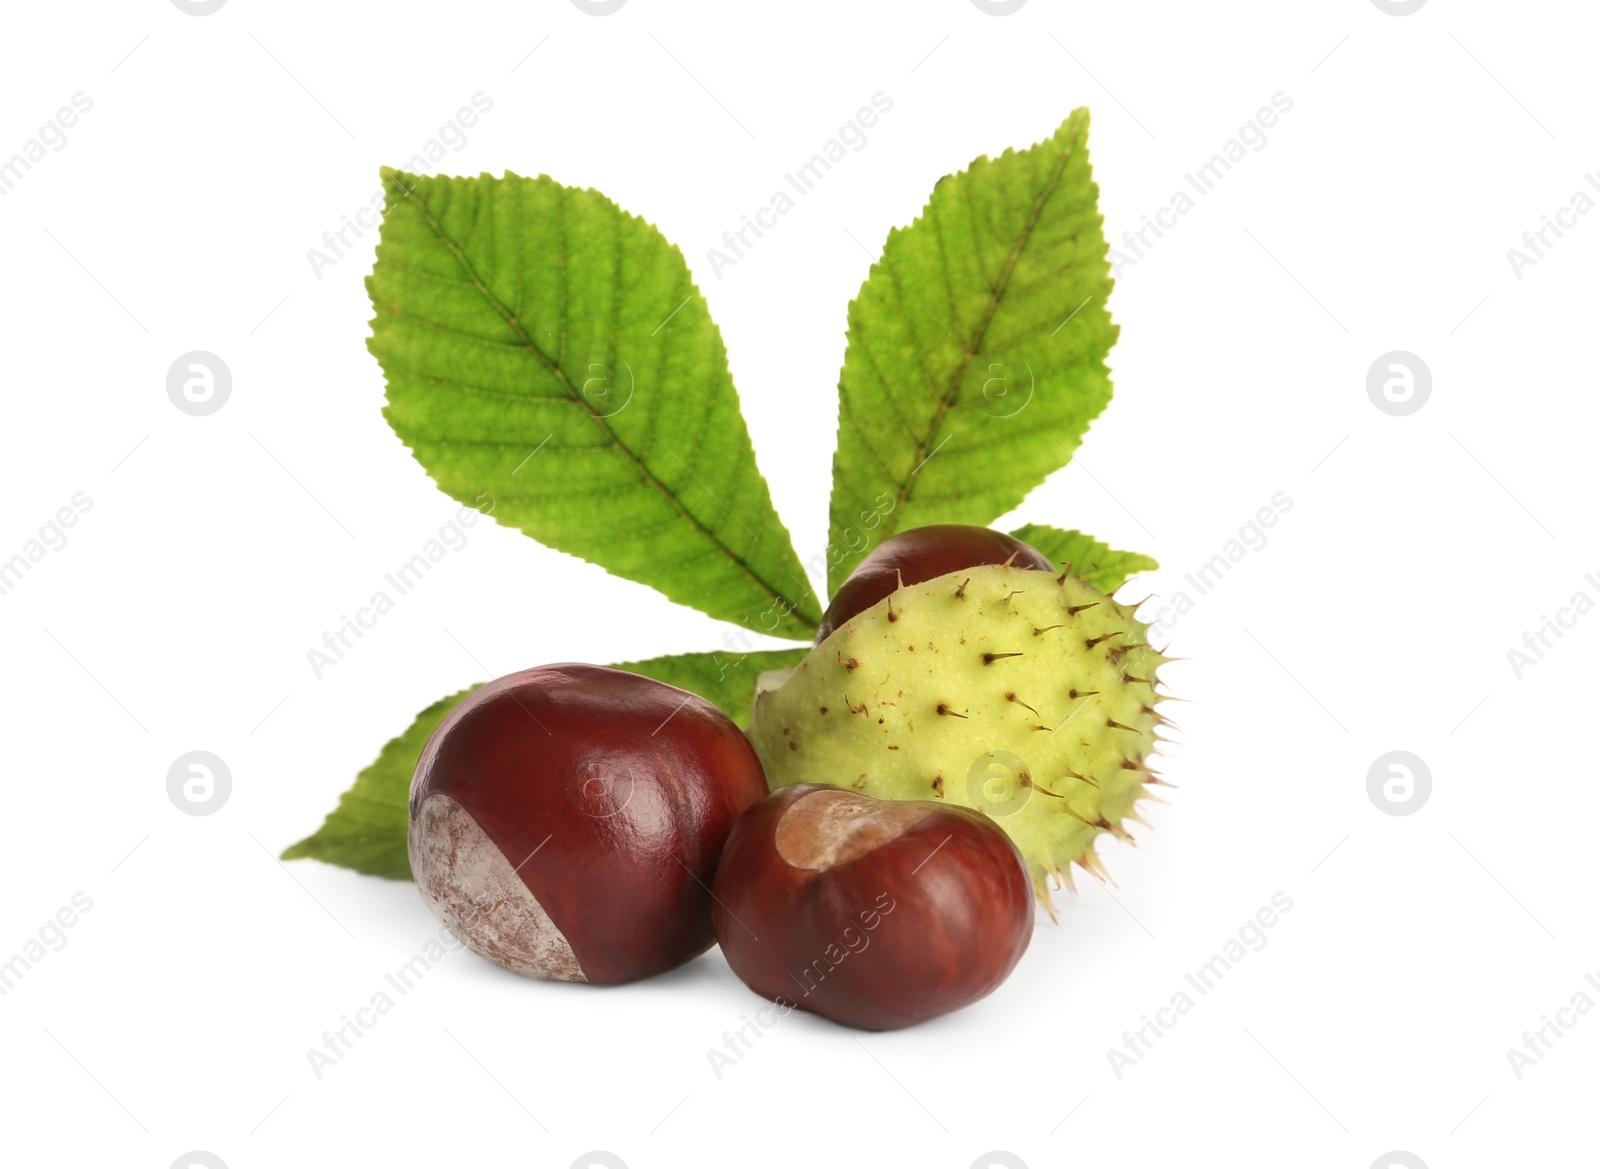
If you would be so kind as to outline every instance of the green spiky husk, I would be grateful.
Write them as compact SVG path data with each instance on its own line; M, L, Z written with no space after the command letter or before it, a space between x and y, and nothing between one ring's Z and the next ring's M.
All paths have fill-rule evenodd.
M1157 780L1150 763L1160 725L1157 670L1166 659L1147 642L1147 629L1127 606L1074 576L1001 566L981 566L900 589L848 622L812 650L781 686L758 695L750 735L773 789L798 782L825 783L888 799L944 799L983 811L1008 832L1024 856L1040 900L1049 908L1048 876L1070 889L1072 864L1103 877L1094 843L1105 832L1130 840L1123 821L1141 821L1135 807Z

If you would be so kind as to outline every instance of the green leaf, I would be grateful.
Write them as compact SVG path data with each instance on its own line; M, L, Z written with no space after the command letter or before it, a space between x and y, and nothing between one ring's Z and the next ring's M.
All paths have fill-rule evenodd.
M830 513L830 590L877 544L896 531L934 523L989 524L1069 460L1089 424L1109 402L1113 390L1104 359L1118 335L1105 304L1113 285L1086 147L1089 113L1080 108L1048 139L1026 150L977 159L966 171L940 179L920 217L910 227L894 230L849 311L848 343L840 381L840 418Z
M669 598L764 633L809 640L821 615L819 606L757 467L720 334L680 252L654 227L593 190L565 187L546 177L422 177L384 170L387 203L375 268L366 282L376 313L369 345L388 377L388 422L445 492L544 543L661 590Z
M429 737L450 711L478 687L474 686L442 699L422 711L404 732L384 745L375 761L359 773L353 786L341 796L338 805L314 834L283 851L283 859L312 858L380 877L411 880L407 847L409 786L416 763Z
M1139 572L1156 570L1160 566L1155 559L1141 554L1113 549L1089 535L1073 530L1065 530L1045 525L1030 524L1014 530L1009 534L1035 548L1056 564L1071 565L1075 574L1104 592L1112 592L1129 577Z
M308 858L391 879L411 880L407 846L409 788L416 763L429 737L453 708L479 687L474 686L442 699L424 710L402 734L386 743L373 763L359 773L353 786L341 796L338 805L313 835L287 848L282 855L285 860ZM647 676L689 691L715 704L744 729L750 721L756 678L764 671L794 667L807 652L806 648L746 653L720 652L675 655L619 664L615 668Z
M695 653L660 657L643 661L618 663L614 668L644 675L691 692L715 704L744 730L750 723L757 677L765 671L793 668L806 655L807 647L774 651Z

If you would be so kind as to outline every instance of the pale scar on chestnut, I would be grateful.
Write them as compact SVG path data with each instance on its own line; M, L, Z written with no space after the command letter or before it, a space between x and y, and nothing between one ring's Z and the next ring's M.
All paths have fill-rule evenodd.
M775 845L781 857L793 867L822 871L852 861L895 839L929 815L931 809L913 802L886 803L840 790L822 790L803 796L786 809L776 828Z
M431 910L475 951L518 974L549 979L587 982L570 944L500 851L463 806L448 796L434 794L425 801L412 828L412 860L419 890Z

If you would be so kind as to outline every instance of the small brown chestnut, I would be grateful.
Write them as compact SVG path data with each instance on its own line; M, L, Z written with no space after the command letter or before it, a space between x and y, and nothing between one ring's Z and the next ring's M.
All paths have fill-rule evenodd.
M1016 567L1052 571L1056 566L1038 550L1006 533L972 525L940 524L905 530L888 538L859 563L837 590L824 615L815 640L819 643L840 625L876 604L901 586L921 583L953 572L982 565L1011 564Z
M410 790L409 856L418 888L432 911L474 951L520 974L611 985L671 970L706 950L714 939L709 889L728 833L741 813L767 793L765 778L754 752L736 725L710 703L662 682L606 667L562 663L525 670L484 686L465 699L436 729L419 759Z
M713 917L720 945L733 970L752 990L789 1008L799 1007L849 1026L872 1030L900 1028L964 1007L996 990L1019 961L1033 933L1035 899L1023 861L1004 831L971 809L932 802L879 800L829 786L801 784L783 788L744 813L729 838L715 880Z

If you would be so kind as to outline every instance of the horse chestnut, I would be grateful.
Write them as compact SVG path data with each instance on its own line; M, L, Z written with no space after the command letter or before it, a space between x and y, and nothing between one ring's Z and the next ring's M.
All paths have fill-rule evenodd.
M728 834L738 817L768 791L761 767L745 736L723 713L697 696L643 676L591 665L559 664L524 670L484 686L461 703L436 729L419 759L410 790L409 856L424 901L472 950L516 972L546 978L616 985L669 970L704 952L714 939L709 889Z
M823 785L798 784L773 793L742 816L728 840L715 881L713 917L720 946L734 971L753 991L792 1009L796 1006L849 1026L876 1031L902 1027L967 1006L997 989L1018 962L1032 936L1035 898L1020 854L1004 832L976 811L933 802L879 800Z
M859 563L837 590L824 615L816 639L819 643L840 625L879 602L901 586L921 583L942 575L977 566L1011 563L1014 567L1053 570L1055 565L1039 551L1010 535L988 528L955 524L940 524L911 529L889 537Z

